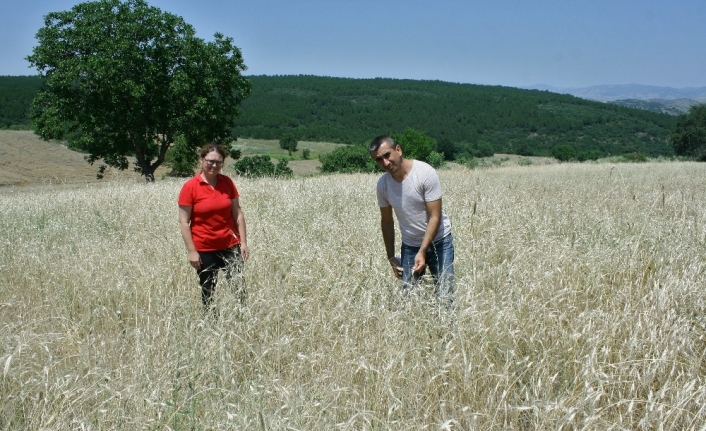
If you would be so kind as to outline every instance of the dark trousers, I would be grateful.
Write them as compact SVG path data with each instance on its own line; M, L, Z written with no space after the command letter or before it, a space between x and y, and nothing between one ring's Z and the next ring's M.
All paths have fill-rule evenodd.
M242 279L242 275L243 261L239 244L228 249L210 252L199 252L201 263L201 269L197 271L201 288L203 306L208 307L211 305L213 296L218 278L218 274L221 269L225 272L226 280L230 282L237 278ZM245 284L243 280L238 280L237 293L239 295L241 303L245 304Z

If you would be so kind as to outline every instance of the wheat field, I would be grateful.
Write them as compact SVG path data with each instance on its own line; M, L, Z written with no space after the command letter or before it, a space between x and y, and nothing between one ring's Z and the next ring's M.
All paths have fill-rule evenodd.
M9 188L0 190L0 367L2 371L0 428L8 430L509 430L657 430L662 429L703 430L706 422L706 165L693 163L652 163L644 164L571 164L440 171L445 207L452 220L456 250L456 308L451 313L438 306L428 286L420 286L410 297L401 298L384 255L374 191L377 175L336 175L284 180L235 178L248 224L251 258L245 266L249 304L242 308L224 283L217 288L219 316L202 313L197 278L188 264L177 221L176 200L181 180L163 180L151 185L135 180L67 187Z

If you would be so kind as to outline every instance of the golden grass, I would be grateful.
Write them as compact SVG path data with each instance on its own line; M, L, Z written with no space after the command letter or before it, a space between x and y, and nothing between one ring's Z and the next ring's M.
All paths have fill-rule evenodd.
M338 175L286 180L237 180L248 225L252 257L246 268L250 304L241 310L225 286L219 286L220 318L202 316L196 276L188 265L175 214L180 180L165 180L149 185L136 180L79 186L5 190L0 208L0 365L2 373L0 428L9 430L138 429L493 429L701 429L706 418L705 312L706 166L692 162L630 165L556 165L441 171L445 206L455 227L457 285L455 316L444 315L424 288L406 300L399 299L383 250L374 195L375 175Z

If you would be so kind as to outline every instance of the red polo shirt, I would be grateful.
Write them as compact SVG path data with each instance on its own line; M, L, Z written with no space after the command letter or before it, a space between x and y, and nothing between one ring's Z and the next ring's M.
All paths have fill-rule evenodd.
M179 194L178 201L178 206L188 206L192 208L190 225L193 241L197 251L208 252L228 249L240 243L236 222L232 215L232 200L240 197L235 185L229 177L219 174L214 188L201 178L200 172L184 184Z

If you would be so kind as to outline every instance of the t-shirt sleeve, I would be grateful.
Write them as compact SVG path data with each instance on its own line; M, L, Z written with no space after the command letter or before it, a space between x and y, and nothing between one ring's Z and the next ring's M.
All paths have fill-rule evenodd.
M378 205L381 209L382 208L390 206L390 204L387 198L385 191L384 181L384 177L380 177L377 183L376 190Z
M429 167L427 170L424 180L424 187L425 191L424 196L424 200L427 202L432 202L438 200L442 198L442 193L440 181L437 173L433 168Z

